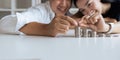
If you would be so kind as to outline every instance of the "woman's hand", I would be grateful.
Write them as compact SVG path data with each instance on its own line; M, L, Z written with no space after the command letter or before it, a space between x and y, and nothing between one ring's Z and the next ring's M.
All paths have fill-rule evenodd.
M98 15L88 16L90 15L83 16L79 22L79 25L80 27L89 28L95 31L100 32L107 32L109 29L109 25L105 23L105 21L102 15L100 14L96 14Z

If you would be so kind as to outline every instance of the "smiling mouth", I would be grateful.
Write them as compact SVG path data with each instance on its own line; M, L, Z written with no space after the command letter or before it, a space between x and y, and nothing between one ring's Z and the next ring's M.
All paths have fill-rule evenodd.
M58 10L63 13L65 13L67 9L62 8L58 7Z

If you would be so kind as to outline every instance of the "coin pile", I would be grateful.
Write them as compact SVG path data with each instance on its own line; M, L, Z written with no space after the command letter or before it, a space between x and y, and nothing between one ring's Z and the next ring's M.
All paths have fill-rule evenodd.
M94 31L93 31L90 29L85 28L75 27L75 37L79 38L82 37L96 37L97 35L95 34L98 34Z

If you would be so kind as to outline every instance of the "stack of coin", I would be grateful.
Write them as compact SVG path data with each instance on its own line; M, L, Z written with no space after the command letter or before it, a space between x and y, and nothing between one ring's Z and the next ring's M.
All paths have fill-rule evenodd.
M92 31L92 37L96 37L97 36L97 32L96 31Z
M103 33L98 33L98 37L105 37L107 36Z
M80 38L81 36L81 29L78 25L76 28L75 26L75 37Z
M76 27L75 27L75 37L79 38L82 37L96 37L96 32L91 30L91 29L84 28Z
M86 28L82 28L82 36L80 37L87 37L88 35L88 30Z

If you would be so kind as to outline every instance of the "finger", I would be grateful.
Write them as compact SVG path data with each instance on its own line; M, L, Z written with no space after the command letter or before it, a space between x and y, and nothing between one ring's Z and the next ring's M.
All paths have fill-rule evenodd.
M69 27L69 25L65 25L60 23L57 23L56 26L57 29L69 30L70 25Z
M86 16L83 16L79 22L79 25L83 23L86 24L87 24L87 21L85 20Z
M69 25L59 24L59 28L62 29L67 30L68 31L70 26Z
M60 23L66 25L70 26L70 23L68 21L60 19Z
M60 18L57 19L60 20L56 23L62 23L60 24L70 26L70 23L66 20L64 20Z
M67 17L67 21L72 25L77 26L78 25L77 21L72 18L68 16Z
M92 22L89 20L90 16L89 15L85 17L86 22L89 24Z
M89 19L92 24L95 24L97 21L96 15L97 17L99 15L97 11L93 10L92 9L89 15L90 16Z
M90 23L89 28L93 30L93 31L97 31L97 29L95 25L91 24Z
M98 16L100 15L97 14L95 14L91 16L90 17L89 19L92 24L94 24L98 22Z
M56 28L57 32L60 33L66 33L69 29L69 27L64 25L59 24L59 27Z
M78 22L82 19L80 18L74 19L77 21Z
M60 20L60 18L58 17L53 17L55 18L51 21L54 22L59 22Z
M77 26L78 25L76 20L72 19L72 18L67 16L59 15L58 17L59 19L68 21L71 25L73 25Z
M56 16L62 19L67 20L67 16L62 15L58 15Z
M87 28L89 28L89 25L87 24L80 24L80 27Z
M69 26L61 26L60 29L67 31L69 30Z
M62 29L58 29L58 31L57 29L58 33L66 34L67 31Z

